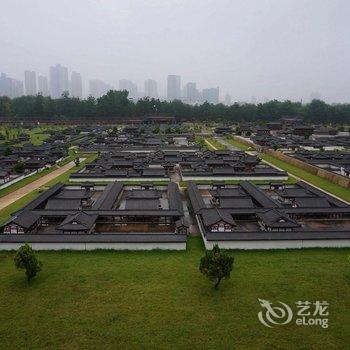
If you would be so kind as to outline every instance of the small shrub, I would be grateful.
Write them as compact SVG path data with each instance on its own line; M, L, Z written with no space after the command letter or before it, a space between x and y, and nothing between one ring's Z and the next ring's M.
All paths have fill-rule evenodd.
M31 247L27 244L26 244L22 246L21 246L16 253L14 260L15 266L19 269L25 269L25 273L27 278L28 283L32 278L34 278L39 271L41 271L42 267L42 263L36 257L34 252Z
M215 245L211 251L207 251L205 256L201 258L199 270L203 274L211 280L216 282L214 288L217 289L220 283L223 278L228 279L232 270L233 266L234 258L230 256L228 256L225 252L221 251L217 244Z

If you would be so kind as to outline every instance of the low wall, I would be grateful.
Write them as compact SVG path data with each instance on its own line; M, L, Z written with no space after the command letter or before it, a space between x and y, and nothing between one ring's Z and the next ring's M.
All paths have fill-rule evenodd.
M103 183L108 182L113 182L117 181L122 182L136 182L140 183L147 182L161 182L166 181L170 182L170 178L168 177L156 178L147 177L131 178L105 177L107 178L102 177L98 178L99 177L95 177L73 176L75 177L70 176L69 181L70 182L99 182Z
M263 149L263 153L270 155L282 161L300 168L312 174L320 177L338 185L346 188L350 188L350 178L345 177L334 173L330 171L326 170L310 164L285 154L279 151L275 151L270 149Z
M219 247L223 249L230 249L253 250L258 250L265 249L263 250L280 249L292 249L315 248L341 248L350 247L350 239L340 239L336 240L329 239L327 240L266 240L242 241L238 240L234 241L205 241L206 249L212 249L216 243Z
M253 147L251 148L256 149L259 147L256 144L251 141L244 138L240 136L234 136L234 140L235 139L241 143L249 147Z
M182 181L236 181L284 181L288 180L288 176L287 174L285 175L281 175L259 176L253 176L255 175L247 176L238 176L240 175L234 176L182 176Z
M345 188L350 188L350 178L340 175L336 174L332 172L307 163L305 162L290 156L284 153L279 151L275 151L271 149L260 147L252 142L246 139L239 136L234 136L238 141L245 145L261 151L265 154L270 155L282 161L300 168L316 176L320 177Z
M256 250L292 249L315 248L346 248L350 247L350 239L284 239L280 239L238 240L207 240L205 234L205 230L198 215L196 215L196 220L206 249L211 250L217 244L222 249Z
M104 243L100 242L92 243L94 242L87 243L83 242L79 243L66 242L48 243L29 243L31 247L35 250L95 250L99 249L110 250L152 250L156 249L163 250L186 250L186 242L167 242L169 243L161 242L157 242L147 243L143 242L137 243L124 243L120 242L116 243ZM24 243L14 243L11 242L7 243L0 243L0 251L18 250Z
M12 180L9 181L5 183L0 186L0 190L8 187L26 178L34 175L38 173L40 171L36 170L26 175L22 175L17 177Z

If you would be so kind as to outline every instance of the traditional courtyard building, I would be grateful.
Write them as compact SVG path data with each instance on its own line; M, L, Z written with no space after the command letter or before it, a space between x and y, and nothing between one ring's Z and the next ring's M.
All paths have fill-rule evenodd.
M313 247L350 247L350 206L346 203L303 182L295 184L285 184L255 185L247 180L237 185L222 185L218 186L198 185L193 182L188 182L188 194L190 199L192 212L196 219L206 248L212 248L215 243L223 248L234 249L267 249Z
M113 249L186 249L186 239L189 226L185 217L184 203L177 184L171 183L165 186L154 186L148 183L147 188L139 186L125 186L121 183L115 182L105 186L97 185L91 186L86 184L72 185L57 184L37 197L12 216L10 220L2 226L0 237L0 249L14 249L25 242L31 243L38 249L96 249L100 248Z

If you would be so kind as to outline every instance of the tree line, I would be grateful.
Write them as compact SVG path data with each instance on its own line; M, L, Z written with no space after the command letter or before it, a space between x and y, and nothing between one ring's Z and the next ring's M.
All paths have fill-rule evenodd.
M244 103L238 103L228 106L221 103L217 104L204 103L199 105L190 105L178 100L169 102L151 98L144 98L135 102L128 98L128 92L111 90L99 98L89 97L85 99L70 97L68 93L63 93L61 97L57 99L40 95L32 96L23 96L16 98L0 97L0 118L13 118L23 119L27 118L46 119L78 119L82 118L101 119L123 119L158 114L164 114L176 117L179 120L216 121L238 122L251 121L275 121L282 117L289 116L300 116L307 122L324 123L349 123L350 117L350 104L328 104L320 100L314 100L307 104L303 104L299 102L273 100L263 103L256 104Z

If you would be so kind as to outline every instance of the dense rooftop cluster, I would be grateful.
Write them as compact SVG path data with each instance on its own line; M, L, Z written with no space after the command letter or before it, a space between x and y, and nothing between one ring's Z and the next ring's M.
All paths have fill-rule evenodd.
M231 185L217 184L211 187L197 185L190 181L187 188L193 212L196 216L204 239L210 241L260 240L297 239L339 239L350 238L350 206L343 202L314 188L304 182L300 182L294 185L286 185L274 183L258 186L248 182L243 182L239 185Z
M89 241L108 242L139 241L139 242L159 240L185 242L188 226L184 218L184 206L178 186L172 182L166 186L156 187L152 185L128 187L115 182L105 186L96 186L89 184L84 184L73 186L57 184L26 205L9 220L2 228L3 232L10 235L1 235L0 241L14 240L29 239L35 236L33 240L50 241L81 241L80 236L90 235Z
M350 176L350 152L330 151L317 152L313 151L303 150L299 150L292 154L290 154L294 157L305 162L336 173L345 176Z
M90 180L110 181L114 179L156 179L170 178L175 175L185 180L194 178L203 179L226 179L243 178L262 179L266 178L273 179L287 179L287 174L260 162L260 159L256 156L249 155L241 151L210 151L206 150L196 151L189 150L180 152L178 151L154 151L150 150L149 152L135 152L111 151L107 153L102 153L95 162L89 164L82 170L70 176L73 181Z
M66 157L68 154L67 148L63 145L48 142L40 146L36 146L31 144L26 144L21 147L0 146L0 154L3 149L2 155L0 155L0 184L3 184L11 181L22 175L27 175L35 171L41 170L47 167L50 167Z

